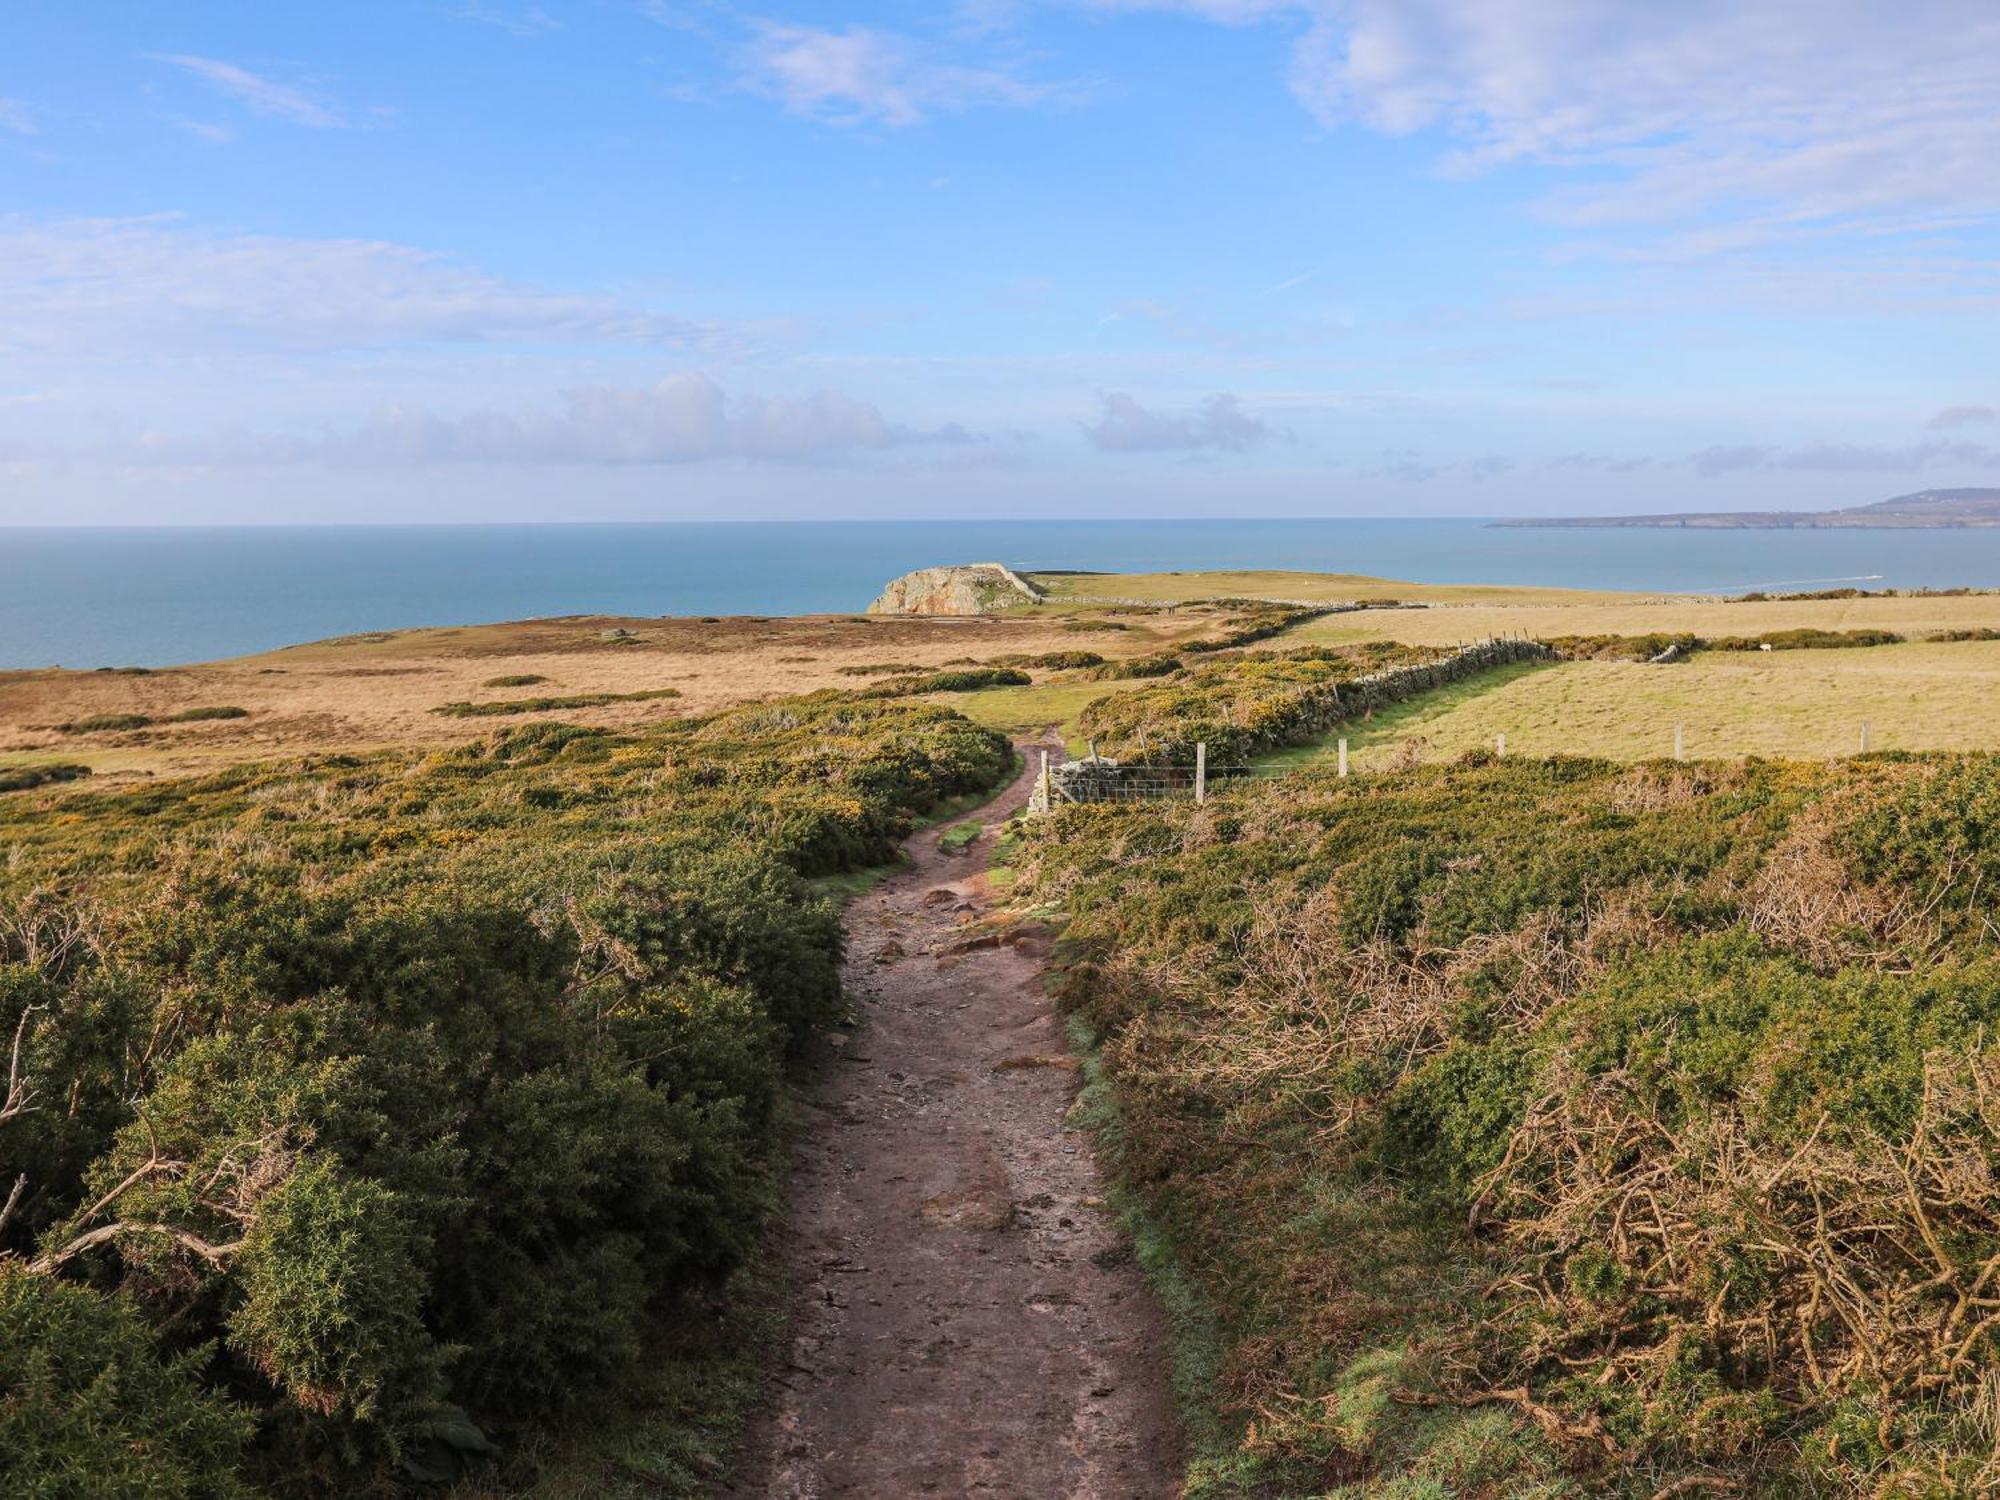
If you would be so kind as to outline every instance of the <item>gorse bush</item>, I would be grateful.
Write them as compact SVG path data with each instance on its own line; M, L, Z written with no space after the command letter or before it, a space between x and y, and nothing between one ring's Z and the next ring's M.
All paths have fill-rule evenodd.
M925 669L919 664L884 662L847 665L836 669L838 675L860 677L920 673Z
M249 716L248 710L237 706L218 705L192 707L158 717L135 713L107 713L89 716L55 726L60 733L76 734L143 729L154 725L241 719Z
M1691 632L1654 632L1635 635L1604 634L1545 637L1542 642L1569 660L1648 661L1670 650L1685 654L1698 650L1702 641Z
M914 676L890 678L860 692L869 696L880 697L912 696L929 693L978 691L993 687L1029 685L1032 680L1028 673L1012 667L969 667Z
M660 688L626 692L603 692L482 702L455 701L433 708L430 712L449 717L497 717L552 712L624 703L670 700L682 696L677 688Z
M49 784L78 780L91 775L91 768L86 765L70 763L47 763L28 766L0 767L0 792L22 791Z
M741 1262L770 1204L773 1106L790 1057L841 1008L838 914L809 879L884 860L921 810L996 782L1011 762L1004 740L938 708L818 696L625 734L536 722L448 752L322 758L112 791L11 798L0 818L12 857L0 882L0 1048L21 1037L20 1090L0 1108L0 1183L23 1182L0 1229L0 1478L19 1495L210 1495L384 1491L417 1479L449 1479L512 1432L604 1400L632 1378L650 1324Z
M988 666L1034 668L1050 670L1073 670L1102 666L1106 659L1099 653L1083 650L1059 650L1032 654L1012 654L991 658Z
M1751 636L1729 636L1710 638L1702 643L1705 649L1737 651L1757 650L1838 649L1862 648L1903 643L1905 637L1891 630L1872 628L1838 631L1807 627L1802 627Z
M134 713L103 713L65 722L56 726L59 732L67 734L80 734L141 729L151 726L155 721L151 716Z
M1535 643L1507 641L1470 653L1449 655L1430 648L1381 641L1346 647L1308 647L1280 653L1255 652L1201 666L1160 684L1109 695L1090 703L1079 717L1079 731L1114 756L1145 755L1155 763L1192 765L1197 744L1206 742L1211 764L1236 762L1306 741L1341 723L1434 686L1505 662L1549 657L1548 649Z
M1246 619L1217 636L1188 642L1179 648L1183 653L1202 654L1233 649L1271 638L1332 612L1325 608L1271 606L1257 601L1215 601L1217 605L1232 605L1247 612Z
M1180 657L1169 653L1151 653L1108 662L1095 669L1091 674L1093 680L1115 681L1144 679L1168 676L1181 671L1185 665Z
M1736 767L1490 759L1349 780L1303 776L1185 804L1073 807L1032 827L1019 869L1035 899L1068 908L1063 1003L1100 1044L1116 1168L1172 1243L1215 1332L1215 1427L1191 1470L1191 1495L1966 1495L2000 1486L1989 1403L2000 1333L1992 1286L2000 1246L2000 962L1987 895L2000 877L2000 757L1943 757Z
M1544 638L1543 643L1570 660L1647 661L1671 649L1684 656L1699 650L1739 651L1862 648L1902 643L1907 638L1890 630L1869 628L1840 631L1803 627L1748 636L1699 637L1689 632L1658 632L1636 635L1575 635ZM1951 638L1979 638L1975 634Z

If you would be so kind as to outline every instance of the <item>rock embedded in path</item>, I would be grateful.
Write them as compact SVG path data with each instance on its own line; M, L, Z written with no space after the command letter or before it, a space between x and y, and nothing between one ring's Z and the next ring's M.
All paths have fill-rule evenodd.
M999 1231L1009 1228L1015 1220L1016 1206L1005 1193L993 1188L977 1187L937 1194L923 1202L921 1212L926 1221L941 1227L979 1231Z

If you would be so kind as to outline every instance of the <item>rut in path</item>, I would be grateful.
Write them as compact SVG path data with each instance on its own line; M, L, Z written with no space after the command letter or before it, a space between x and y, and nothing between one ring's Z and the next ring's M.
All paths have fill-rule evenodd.
M1160 1500L1177 1494L1179 1468L1166 1369L1164 1321L1106 1208L1089 1137L1066 1122L1078 1081L1041 979L1046 947L1036 941L967 943L988 896L983 871L992 828L1026 802L1026 772L979 815L990 829L967 853L945 854L931 829L906 845L913 864L848 906L848 983L861 1023L836 1046L806 1101L805 1129L795 1163L786 1246L799 1292L788 1344L773 1373L770 1409L756 1424L733 1494L779 1497L989 1496L1042 1500Z

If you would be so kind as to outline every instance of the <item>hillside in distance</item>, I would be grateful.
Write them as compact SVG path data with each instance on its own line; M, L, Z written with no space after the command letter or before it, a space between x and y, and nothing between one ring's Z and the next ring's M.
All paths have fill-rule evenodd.
M1596 517L1592 516L1527 518L1497 521L1499 527L1758 529L1935 529L2000 526L2000 488L1957 488L1920 491L1857 507L1817 512L1768 511L1671 513Z

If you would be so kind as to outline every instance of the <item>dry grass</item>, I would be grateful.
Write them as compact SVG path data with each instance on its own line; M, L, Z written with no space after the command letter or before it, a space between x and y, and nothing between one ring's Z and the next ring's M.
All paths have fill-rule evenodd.
M1446 644L1514 633L1535 637L1687 631L1702 636L1749 635L1806 627L1839 630L1882 627L1910 637L1953 628L2000 627L2000 594L1742 603L1693 598L1671 599L1607 596L1568 603L1499 602L1459 607L1332 616L1306 624L1286 637L1291 642L1336 644L1383 637L1418 644Z
M1337 602L1365 599L1392 599L1436 604L1557 605L1640 599L1644 596L1544 587L1426 584L1361 575L1278 570L1226 570L1212 571L1119 574L1027 575L1058 602L1070 596L1123 598L1167 601L1237 598L1261 598Z
M1704 596L1655 595L1529 587L1425 584L1360 575L1273 571L1222 571L1036 577L1060 607L1070 595L1169 600L1264 597L1339 602L1383 598L1426 604L1424 609L1335 615L1288 632L1285 642L1341 644L1385 638L1417 644L1449 644L1511 634L1535 636L1691 632L1703 635L1749 635L1803 627L1831 629L1884 628L1911 636L1960 627L2000 626L2000 594L1735 603Z
M620 694L671 686L682 696L671 701L612 703L553 715L571 721L616 728L705 713L748 701L858 684L845 667L892 661L934 671L953 661L1088 647L1110 657L1147 654L1225 628L1232 615L1193 611L1125 619L1126 629L1079 638L1054 614L981 619L822 617L702 619L577 618L383 632L303 645L252 657L157 671L146 675L60 670L0 672L0 765L76 760L103 776L193 771L241 760L307 752L456 743L492 732L493 720L442 718L432 710L453 701L483 702L519 696L516 689L488 686L497 677L534 676L544 696ZM243 706L243 720L157 725L134 731L61 735L52 726L104 714L142 714L157 720L187 708L218 703ZM1001 715L1024 728L1073 716L1073 708L1050 714L1022 703ZM953 695L956 707L977 695Z
M1686 754L1702 758L1746 756L1826 758L1855 752L1865 720L1873 749L1992 749L2000 746L2000 642L1895 645L1863 650L1701 654L1673 666L1591 661L1505 671L1434 694L1346 730L1352 759L1360 767L1385 768L1416 745L1425 759L1492 747L1504 732L1509 752L1533 755L1564 753L1632 760L1668 755L1675 721L1684 724Z
M490 730L486 720L448 720L431 712L440 704L507 696L486 684L501 676L537 676L548 696L629 693L668 685L682 695L671 702L607 704L561 717L615 728L857 681L845 668L892 661L931 671L955 662L1086 647L1114 658L1156 653L1227 629L1235 615L1203 604L1164 613L1059 603L978 619L837 616L703 619L585 617L380 632L140 676L89 672L0 672L0 764L82 761L104 776L187 771L267 755L459 742ZM1362 748L1423 734L1441 749L1467 749L1504 730L1521 752L1572 749L1631 756L1663 752L1665 724L1688 722L1690 754L1830 754L1853 749L1861 717L1873 719L1877 747L1985 747L2000 738L1982 700L2000 663L2000 648L1969 644L1745 659L1704 657L1666 677L1604 663L1506 681L1490 693L1447 693L1351 736ZM1266 571L1079 576L1044 580L1058 592L1145 597L1395 598L1428 601L1430 608L1333 615L1270 641L1270 647L1379 640L1442 644L1512 633L1545 636L1673 630L1742 635L1810 625L1834 630L1874 626L1911 634L2000 623L2000 596L1734 604L1548 589L1429 586L1350 575ZM953 706L1008 733L1073 725L1086 702L1123 686L1054 679L1030 687L954 697ZM214 702L242 705L247 719L59 736L50 726L105 714L143 714L155 719ZM1065 627L1084 615L1124 627L1081 635Z
M1050 727L1060 730L1071 753L1082 753L1086 747L1076 735L1075 725L1086 705L1109 694L1146 685L1143 679L1121 682L1054 682L1024 687L1003 688L966 695L936 695L930 700L953 708L979 724L1019 738Z

